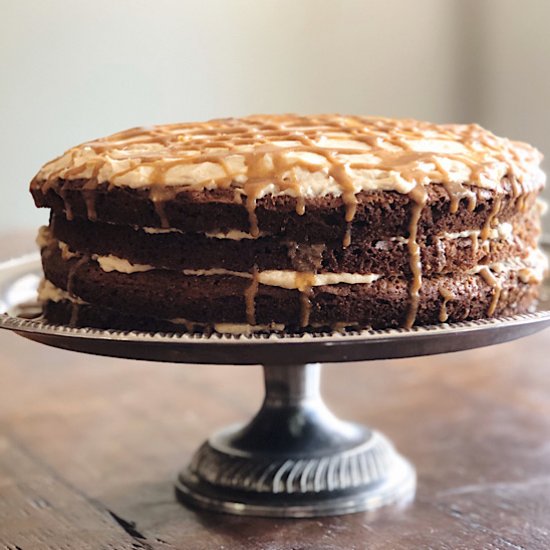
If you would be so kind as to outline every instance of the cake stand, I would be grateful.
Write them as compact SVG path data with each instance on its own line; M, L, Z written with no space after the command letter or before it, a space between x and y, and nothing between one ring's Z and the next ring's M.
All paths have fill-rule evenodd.
M206 336L82 329L50 325L40 318L35 299L41 269L38 255L34 254L0 263L0 327L43 344L86 353L136 359L185 363L262 364L265 376L265 399L257 415L246 424L227 427L210 437L199 449L177 480L176 493L181 501L206 509L236 514L281 517L308 517L342 514L374 509L387 504L405 502L414 496L416 479L414 468L394 448L391 442L379 432L361 425L337 419L324 404L320 394L320 362L341 362L406 357L449 352L496 344L532 334L550 325L550 300L544 295L537 312L505 318L406 329L296 335Z

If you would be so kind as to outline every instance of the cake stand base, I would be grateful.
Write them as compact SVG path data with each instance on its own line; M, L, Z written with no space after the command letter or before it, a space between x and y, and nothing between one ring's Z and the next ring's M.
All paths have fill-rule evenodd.
M414 494L416 479L414 468L397 453L388 439L381 434L360 425L339 420L328 410L320 395L320 363L301 365L264 365L266 394L262 407L248 425L230 427L212 436L195 454L189 466L179 475L175 493L181 501L206 509L234 514L276 517L310 517L343 514L376 509L384 505L410 500Z

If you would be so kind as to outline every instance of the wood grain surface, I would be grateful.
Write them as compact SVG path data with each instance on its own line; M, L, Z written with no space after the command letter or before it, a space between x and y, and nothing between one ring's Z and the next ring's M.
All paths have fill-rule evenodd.
M327 365L324 374L324 393L328 402L340 416L373 425L392 438L401 452L416 464L419 478L416 501L403 509L387 509L373 515L362 514L310 520L276 520L243 518L192 511L175 502L173 480L201 441L212 431L228 423L247 419L261 403L261 368L253 366L170 365L88 356L45 347L8 333L0 333L0 550L68 549L209 549L321 550L338 549L464 549L519 550L550 549L550 331L523 340L491 348L427 358L382 362ZM32 232L3 236L2 258L32 249Z

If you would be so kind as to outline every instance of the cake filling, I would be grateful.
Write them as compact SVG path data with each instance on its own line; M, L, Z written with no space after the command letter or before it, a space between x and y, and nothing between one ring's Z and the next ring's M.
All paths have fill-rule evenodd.
M256 237L249 233L238 230L230 230L225 232L221 231L203 233L205 237L223 240L225 239L230 240L240 240L253 239L266 235L262 232ZM176 228L158 228L145 227L141 228L136 228L136 230L142 229L145 233L150 234L184 233L183 231Z
M237 230L230 230L225 232L221 231L200 233L198 234L211 238L221 240L233 240L237 241L244 240L249 240L266 236L267 235L264 231L256 238L252 234ZM487 238L491 240L501 239L505 239L509 241L513 240L513 227L511 223L507 222L502 222L491 228ZM459 232L445 232L438 236L439 238L451 240L462 238L470 238L480 235L481 230L475 229L472 229ZM174 228L165 228L167 229L145 227L141 230L148 234L164 234L175 233L184 234L184 231ZM407 245L409 239L401 236L397 236L378 242L399 242ZM140 228L135 229L140 231Z
M56 302L67 301L79 304L85 304L86 302L65 290L59 288L45 278L41 280L38 290L38 299L42 302L51 301Z

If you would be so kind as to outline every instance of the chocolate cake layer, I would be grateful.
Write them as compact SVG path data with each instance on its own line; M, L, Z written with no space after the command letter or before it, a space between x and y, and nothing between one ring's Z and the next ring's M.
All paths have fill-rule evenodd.
M282 324L289 330L298 330L303 312L302 292L273 286L260 285L254 298L254 318L252 323L247 311L246 293L251 283L249 279L224 275L202 276L187 276L178 271L156 270L129 274L103 271L96 262L87 258L64 260L59 249L52 247L43 250L43 262L46 279L62 290L67 291L81 301L137 318L179 319L204 324L228 323L269 325L273 323ZM519 270L500 275L498 288L479 274L457 274L424 278L417 316L418 322L424 324L436 323L442 320L454 321L486 317L491 309L494 315L524 312L533 306L538 286L521 277ZM310 304L307 325L330 326L339 323L377 328L402 326L407 314L409 301L408 282L406 278L380 278L368 284L339 284L314 287L308 297ZM126 329L136 328L129 324Z
M137 314L132 314L102 306L88 304L74 305L71 301L46 302L43 313L50 323L75 326L128 331L168 332L183 333L191 332L210 333L214 330L218 332L244 333L255 332L295 332L365 328L381 329L401 326L403 320L398 317L403 311L388 312L388 306L380 301L373 302L367 296L363 296L360 314L351 316L358 321L335 323L326 316L317 316L318 322L315 326L305 329L295 324L295 319L288 324L262 325L254 327L239 323L224 325L211 322L207 323L175 322ZM473 303L463 299L445 304L445 299L435 294L422 301L419 316L423 324L436 324L441 322L442 314L448 323L463 321L484 319L492 299L487 289L482 290L475 286L468 286L464 290L475 290ZM519 287L510 280L508 296L503 299L495 312L495 316L509 316L531 312L538 293L534 287L521 283ZM338 308L337 304L343 305L347 296L333 297L321 295L318 301L319 309L330 302L331 307L337 307L335 313L339 313L343 310L348 311L348 307ZM357 288L350 298L357 299L360 292Z
M187 327L191 328L194 333L192 326L181 323L173 323L154 318L132 315L104 307L87 304L82 304L75 307L71 301L63 301L57 302L49 301L44 304L43 313L46 319L52 324L67 325L78 327L85 327L127 331L131 330L149 332L190 332ZM196 332L201 331L197 326Z
M51 208L53 212L68 218L89 219L121 225L153 227L172 227L188 232L226 231L232 229L249 232L251 228L248 209L242 202L236 202L234 193L229 190L201 191L179 190L162 206L163 220L159 215L158 205L152 201L150 190L108 186L104 183L90 190L86 188L87 180L56 181L46 188L37 183L30 188L37 206ZM496 217L502 221L510 220L518 210L531 210L539 193L533 192L523 195L516 195L514 185L507 179L502 179L502 190L473 188L475 207L470 211L468 198L462 199L456 212L451 212L452 200L444 186L435 184L427 187L427 201L418 221L418 236L480 228ZM304 214L297 214L297 199L287 196L273 196L269 195L257 200L255 209L258 231L297 241L321 242L342 240L348 229L346 218L346 206L342 197L329 196L307 199ZM352 221L351 239L358 241L377 239L398 235L409 236L411 223L411 212L417 202L408 195L390 191L368 191L357 194L357 209Z
M113 255L134 263L169 269L199 269L222 268L236 271L269 270L278 269L320 273L327 272L372 273L388 275L410 275L409 253L405 237L396 237L358 242L356 238L347 248L343 248L340 241L317 244L281 240L280 236L267 236L256 239L244 238L240 240L212 237L203 234L174 232L164 233L152 233L139 228L76 219L69 221L55 214L50 223L52 236L68 246L70 250L89 255ZM482 239L478 230L422 237L419 242L424 273L448 273L468 270L479 264L525 257L535 245L540 232L538 211L532 210L530 214L515 214L509 222L503 222L493 228L487 240Z

